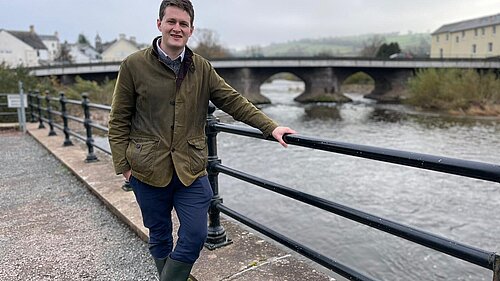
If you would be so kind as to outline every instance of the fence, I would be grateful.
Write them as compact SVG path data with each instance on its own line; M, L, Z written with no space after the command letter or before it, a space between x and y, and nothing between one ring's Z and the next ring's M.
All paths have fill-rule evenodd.
M8 108L8 104L7 99L8 94L4 93L0 93L0 118L1 116L3 122L17 122L18 120L18 116L17 112L15 108Z
M500 255L495 252L476 248L415 228L330 201L269 181L223 165L217 155L217 134L222 132L263 139L263 135L257 129L221 123L213 114L216 108L210 105L206 129L208 148L208 164L207 169L214 194L209 211L208 239L205 246L211 250L231 243L220 221L221 212L252 228L325 267L351 280L375 280L358 271L319 253L302 244L291 239L225 206L219 194L218 174L223 173L293 199L393 235L449 255L492 271L492 281L500 281ZM289 144L358 157L473 178L500 183L500 166L491 164L410 152L339 142L294 134L285 136L284 140ZM65 133L64 145L72 145L70 135L86 143L88 150L86 162L98 161L94 151L94 147L110 154L109 150L94 143L92 133L94 128L107 133L107 127L92 123L90 109L109 111L109 106L90 103L86 94L83 94L83 101L67 100L62 92L58 98L43 97L38 93L29 93L29 100L31 122L39 122L39 128L44 128L44 122L50 126L49 135L55 135L54 127ZM67 104L82 106L84 119L69 115L66 108ZM82 124L86 132L85 136L71 130L68 125L68 120ZM51 103L58 102L59 111L52 109ZM60 117L62 125L54 121L54 115Z

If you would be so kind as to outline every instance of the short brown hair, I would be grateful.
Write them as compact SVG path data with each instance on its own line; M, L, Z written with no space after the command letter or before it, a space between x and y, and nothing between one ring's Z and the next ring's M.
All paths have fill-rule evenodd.
M163 0L160 6L159 13L159 19L162 20L164 15L165 10L168 6L172 6L177 7L187 12L189 15L191 19L191 25L193 25L194 19L194 9L192 4L190 0Z

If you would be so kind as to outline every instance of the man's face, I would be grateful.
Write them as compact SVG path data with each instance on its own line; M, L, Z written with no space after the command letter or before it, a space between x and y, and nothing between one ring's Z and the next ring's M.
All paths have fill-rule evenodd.
M181 50L187 43L189 38L192 34L194 28L191 25L191 19L188 13L182 9L174 6L168 6L165 10L165 12L162 20L158 19L157 24L159 30L162 34L162 38L161 47L165 49L166 52L177 52Z

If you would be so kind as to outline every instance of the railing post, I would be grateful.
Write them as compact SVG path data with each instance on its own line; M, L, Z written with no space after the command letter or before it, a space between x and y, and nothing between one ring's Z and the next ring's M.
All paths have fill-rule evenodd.
M47 110L47 114L49 126L50 130L48 135L50 136L54 136L56 135L56 131L55 133L54 129L52 116L51 107L49 93L48 89L45 93L45 98Z
M37 128L42 129L46 128L45 127L43 123L42 117L41 100L42 99L39 91L35 91L35 92L37 99L38 115L39 127Z
M208 178L213 191L213 196L209 210L209 216L208 237L204 246L211 250L216 249L232 243L232 240L228 239L225 229L220 223L220 212L217 207L217 204L222 203L222 199L219 195L218 188L218 172L212 168L214 165L221 162L217 154L217 139L216 141L217 131L211 128L209 125L219 121L213 114L215 110L215 106L210 103L208 111L206 131L208 151L208 165L207 169L208 173Z
M86 129L86 133L87 137L86 140L86 144L88 148L88 154L85 161L88 162L94 162L99 161L97 157L94 153L93 143L94 141L92 137L92 128L90 124L91 123L89 105L88 94L83 92L82 96L83 98L82 105L84 112L84 125Z
M33 91L30 90L28 96L28 102L30 110L30 121L31 123L35 123L36 122L35 115L34 100L34 96Z
M493 271L493 281L500 281L500 255L496 254L495 253L494 259L494 263L493 261L494 266Z
M68 120L67 116L66 105L66 101L64 92L60 92L60 99L59 99L61 106L61 115L63 122L63 132L65 136L65 138L63 146L69 146L73 145L73 144L70 139L69 134Z

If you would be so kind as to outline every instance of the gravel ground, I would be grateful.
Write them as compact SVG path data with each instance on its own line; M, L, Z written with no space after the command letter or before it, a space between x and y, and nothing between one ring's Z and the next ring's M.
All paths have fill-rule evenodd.
M70 172L31 137L15 132L0 131L0 281L24 280L156 280L156 270L145 243L123 223L117 218Z

